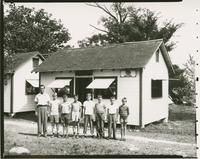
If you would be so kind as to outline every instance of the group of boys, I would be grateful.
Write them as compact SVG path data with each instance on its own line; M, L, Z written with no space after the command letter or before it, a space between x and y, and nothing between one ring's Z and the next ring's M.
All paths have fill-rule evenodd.
M53 100L50 100L48 94L44 93L45 86L41 86L41 90L39 94L35 96L35 101L37 106L36 112L38 117L38 136L42 136L42 129L43 127L44 136L47 136L47 120L45 115L49 114L52 128L52 136L60 137L59 132L59 118L61 118L61 122L63 126L63 137L68 137L68 133L69 125L72 121L73 129L73 137L79 138L79 127L80 119L84 120L83 136L86 136L88 124L89 124L92 137L94 137L94 121L96 121L96 126L97 138L105 138L104 128L104 124L107 119L108 123L108 135L107 139L111 139L111 135L116 140L116 127L118 116L120 116L121 132L121 140L125 140L125 135L127 123L127 119L129 115L129 109L127 105L127 100L125 97L122 99L122 103L119 107L114 100L116 100L113 95L110 99L110 104L106 106L103 102L102 95L98 94L98 101L96 104L92 99L91 93L87 93L86 97L86 101L83 102L83 105L78 99L78 95L74 95L74 101L71 103L68 98L67 94L63 94L63 100L62 104L57 98L57 92L52 95ZM56 126L56 134L54 130Z

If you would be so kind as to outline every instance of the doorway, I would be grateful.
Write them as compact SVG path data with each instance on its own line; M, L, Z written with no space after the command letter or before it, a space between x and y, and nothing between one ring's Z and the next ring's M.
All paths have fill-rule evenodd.
M79 101L83 103L86 99L86 94L89 92L91 92L91 90L86 88L92 81L92 78L77 78L76 76L75 81L76 88L75 91L76 93L79 97Z

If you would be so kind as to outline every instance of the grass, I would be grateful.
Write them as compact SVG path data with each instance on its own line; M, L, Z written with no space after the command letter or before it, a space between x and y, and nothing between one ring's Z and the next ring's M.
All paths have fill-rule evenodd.
M76 139L70 138L66 139L60 138L40 138L36 137L37 127L35 123L36 117L35 119L34 113L19 113L21 114L16 114L15 118L11 119L7 117L4 118L8 121L19 123L18 125L12 124L5 124L5 154L8 154L8 150L13 147L13 143L17 143L17 145L26 147L30 150L32 155L53 155L57 154L62 155L114 155L124 154L129 155L159 155L163 154L168 155L181 155L190 157L194 157L196 152L195 146L187 145L183 145L175 144L173 145L162 143L139 141L132 138L124 142L117 140L104 140L106 139L99 140L95 138L86 138ZM136 132L131 129L126 133L130 136L138 136L145 137L153 139L158 139L188 143L195 144L195 108L187 106L181 105L170 105L169 110L169 123L164 123L158 122L147 125L144 129L139 132ZM119 136L119 129L118 131L118 138Z
M196 115L195 108L190 106L183 105L179 105L171 104L169 107L169 120L167 123L161 122L155 122L148 125L143 129L139 132L133 132L133 134L137 135L142 136L159 139L171 140L179 142L194 143L195 143L195 121Z

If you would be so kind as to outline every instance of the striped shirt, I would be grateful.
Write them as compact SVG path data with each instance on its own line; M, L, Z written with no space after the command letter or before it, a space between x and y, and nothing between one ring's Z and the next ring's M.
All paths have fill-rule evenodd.
M126 116L126 118L129 114L129 109L127 105L121 105L119 108L119 115L122 116Z

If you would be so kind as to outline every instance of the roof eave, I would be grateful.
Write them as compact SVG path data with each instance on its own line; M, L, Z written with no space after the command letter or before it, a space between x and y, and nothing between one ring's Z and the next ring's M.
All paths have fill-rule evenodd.
M91 70L95 71L100 70L114 70L112 69L116 70L120 70L131 69L135 69L144 68L144 66L139 66L141 67L128 67L114 68L101 68L87 69L71 69L67 70L69 69L61 70L47 70L43 71L37 70L37 68L33 70L31 71L33 72L37 72L35 73L39 72L41 73L54 72L58 72L73 71L82 71Z

